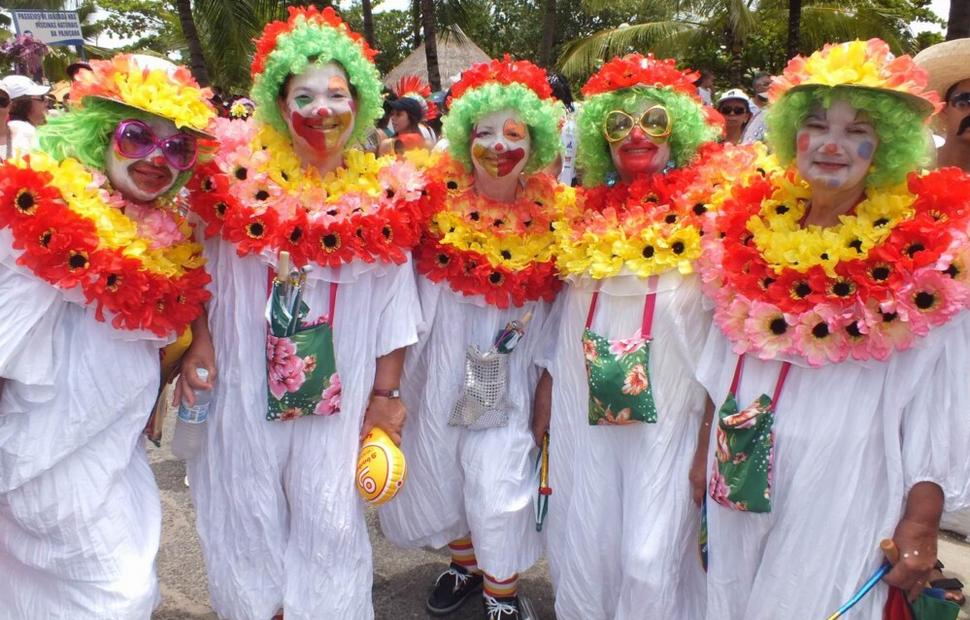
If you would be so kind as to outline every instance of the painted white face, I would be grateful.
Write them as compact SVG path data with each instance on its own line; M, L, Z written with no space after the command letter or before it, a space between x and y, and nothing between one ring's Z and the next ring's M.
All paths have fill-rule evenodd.
M356 106L346 74L338 64L331 62L323 64L311 64L300 74L292 78L288 86L286 97L278 102L281 114L287 123L294 145L298 151L308 152L319 158L326 158L343 150L352 133L356 115Z
M661 172L669 162L671 153L668 138L653 138L647 134L639 123L634 125L627 136L620 140L609 144L612 160L619 175L625 182L629 182L638 176L655 174ZM622 110L634 119L639 119L650 108L657 104L651 100L641 100L628 109Z
M835 100L828 109L819 109L811 113L805 120L796 135L796 168L813 189L831 192L847 190L863 185L879 141L874 127L868 119L846 101Z
M107 150L105 164L107 177L113 187L128 200L139 202L149 202L164 194L172 188L180 172L170 165L157 145L147 156L136 159L127 158L119 153L116 143L116 139L113 135ZM149 126L159 142L175 134L179 131L171 121L157 117L151 117L143 122Z
M480 118L472 129L471 156L475 172L496 178L516 177L522 172L528 161L531 154L531 136L527 126L517 111L510 109L505 109L490 113Z

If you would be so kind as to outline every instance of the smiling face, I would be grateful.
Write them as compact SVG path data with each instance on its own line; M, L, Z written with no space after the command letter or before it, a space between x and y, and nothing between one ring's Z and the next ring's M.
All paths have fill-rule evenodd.
M170 165L163 154L161 148L157 146L144 157L133 159L120 154L117 144L117 137L113 136L106 153L105 166L108 179L114 188L122 194L126 199L137 202L150 202L170 190L176 182L179 171ZM161 141L179 132L171 121L157 117L151 117L143 121Z
M814 191L839 192L863 187L879 141L874 127L867 117L847 102L842 100L835 100L828 109L818 108L806 118L796 135L796 168Z
M612 161L621 179L628 183L638 176L645 175L651 175L662 171L669 161L671 152L667 137L661 138L653 138L648 136L638 122L630 131L628 135L621 140L609 144ZM647 110L657 104L653 101L647 100L639 100L635 104L623 109L632 119L640 119Z
M511 176L517 177L524 169L531 153L531 137L527 126L517 112L511 109L504 109L486 115L480 118L472 129L471 156L476 174L499 178Z
M352 134L356 115L356 107L345 72L338 64L331 62L323 64L311 64L301 73L290 80L284 96L277 100L281 115L285 118L296 152L314 160L326 159L342 151Z

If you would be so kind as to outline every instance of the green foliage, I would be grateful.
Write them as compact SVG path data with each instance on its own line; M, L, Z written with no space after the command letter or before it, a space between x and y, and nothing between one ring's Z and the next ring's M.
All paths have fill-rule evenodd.
M411 27L410 11L400 10L383 11L374 15L374 29L375 47L379 52L375 62L381 75L385 75L407 57L412 52ZM360 2L355 2L350 8L341 11L341 15L352 29L363 34L363 17Z

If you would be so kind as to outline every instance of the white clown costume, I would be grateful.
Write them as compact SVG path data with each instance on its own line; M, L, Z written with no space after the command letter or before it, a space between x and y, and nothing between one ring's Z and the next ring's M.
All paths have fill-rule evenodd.
M208 295L201 251L173 196L191 173L196 138L215 115L202 90L185 70L158 59L121 55L106 61L91 61L92 69L71 88L76 107L41 129L42 148L28 158L7 160L0 168L0 576L0 618L67 618L83 620L149 618L159 598L154 562L159 544L162 506L141 438L158 393L161 372L160 351L201 314ZM192 158L177 159L164 148L134 155L117 146L119 132L127 123L150 135L167 126L166 144L179 143ZM126 172L128 165L145 167L154 153L164 153L165 163L153 168L168 186L146 190ZM120 188L132 187L143 193L135 196Z
M769 134L780 160L794 160L795 146L810 154L815 134L837 146L833 117L837 103L868 123L880 141L865 175L864 196L832 226L805 224L818 186L803 178L803 164L765 166L767 176L750 178L718 197L714 230L706 237L700 268L705 290L715 304L715 318L697 370L718 410L708 449L710 558L708 578L708 618L730 618L829 617L886 561L879 542L894 538L902 559L918 553L898 531L913 486L930 482L942 489L943 509L952 510L967 505L970 389L965 377L970 355L970 291L967 273L970 178L953 168L923 174L916 171L927 138L922 124L936 100L925 92L926 75L906 56L893 59L886 44L876 39L828 46L808 58L794 58L770 90ZM904 605L902 592L879 582L847 615L866 620L881 620L886 606ZM931 526L932 549L922 550L929 557L935 553L936 525ZM898 178L878 182L894 165ZM881 154L897 149L891 161Z
M354 485L361 429L375 377L375 360L416 341L420 310L408 251L420 230L431 200L421 175L413 166L357 151L343 151L341 165L324 176L300 161L293 146L301 139L341 150L349 135L362 133L380 111L380 88L370 48L329 9L290 9L289 21L270 24L257 44L253 96L257 103L255 120L228 122L218 127L221 147L215 163L197 176L197 188L207 203L196 211L208 226L205 250L213 277L209 322L219 370L203 449L189 464L189 474L214 608L222 618L266 620L282 609L287 620L330 618L373 618L371 599L372 563L362 504ZM278 338L266 302L276 296L273 281L279 254L285 250L303 271L302 291L305 316L296 335ZM290 126L280 116L275 102L286 82L292 86L285 96L296 101ZM324 344L307 351L299 337L323 328ZM315 117L337 119L323 128L296 124ZM320 84L308 83L304 76L330 71ZM322 366L326 380L306 392Z
M703 617L703 573L698 554L698 509L691 500L688 476L705 401L704 388L694 378L694 365L711 322L692 265L699 253L706 200L732 156L750 162L754 154L704 146L705 157L717 158L708 169L698 162L698 147L719 135L715 114L697 99L692 73L678 71L672 62L632 55L610 61L583 88L586 101L579 114L579 161L587 187L557 224L557 265L567 284L556 305L557 322L546 334L547 357L543 363L552 378L549 483L552 488L546 529L558 618L569 620L656 618L698 619ZM663 172L637 174L630 183L615 180L608 139L619 143L632 133L637 114L663 110L662 122L646 128L642 118L637 131L671 147L671 163ZM604 135L607 115L632 119L623 136Z
M480 571L498 581L510 581L537 561L542 553L532 503L536 493L535 462L536 447L530 428L533 394L539 375L537 345L559 286L552 258L554 238L551 228L556 213L572 202L574 192L539 171L558 154L559 144L556 112L544 72L529 62L504 59L473 66L452 89L451 107L442 127L451 152L435 157L428 174L445 185L449 193L443 209L434 216L415 254L424 324L419 343L408 352L401 389L409 411L402 447L408 461L409 479L398 497L380 510L382 528L389 540L406 547L440 547L469 536ZM493 349L498 336L515 320L524 330L512 351L492 352L490 360L505 367L494 375L479 354ZM507 202L488 197L479 186L497 179L513 184L515 197ZM492 157L500 162L490 169Z

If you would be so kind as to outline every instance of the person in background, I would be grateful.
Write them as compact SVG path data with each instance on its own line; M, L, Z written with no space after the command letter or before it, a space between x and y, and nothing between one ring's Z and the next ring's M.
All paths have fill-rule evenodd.
M410 150L416 148L431 148L436 140L430 140L431 136L422 131L421 121L424 117L424 112L418 100L409 96L386 101L385 105L390 111L390 125L395 135L382 141L379 150L380 156Z
M2 87L2 82L0 82L0 160L5 159L12 154L12 129L8 126L9 111L11 103L11 99L8 93Z
M754 74L752 81L752 89L754 93L752 116L746 128L741 141L743 144L747 144L764 141L765 131L765 120L763 114L768 106L767 93L771 83L771 75L764 72L759 72Z
M553 163L547 168L547 172L552 175L558 177L559 182L571 187L577 178L576 161L577 140L576 133L575 113L576 108L568 81L560 73L550 73L547 78L554 97L560 102L564 109L564 113L560 120L560 136L562 144L562 151Z
M80 61L71 64L66 67L65 71L70 81L76 80L82 71L91 71L91 66L88 62Z
M712 72L707 70L700 71L701 76L695 83L697 90L698 97L707 105L712 106L712 96L714 85L714 76Z
M28 152L37 148L37 137L36 128L46 122L47 110L47 102L45 97L50 90L48 86L41 85L36 83L28 77L21 75L10 75L3 78L0 82L10 98L8 126L12 132L12 150L8 155Z
M751 119L751 112L752 102L743 90L734 88L724 92L717 100L716 108L725 119L725 141L738 145L741 141L745 128Z

